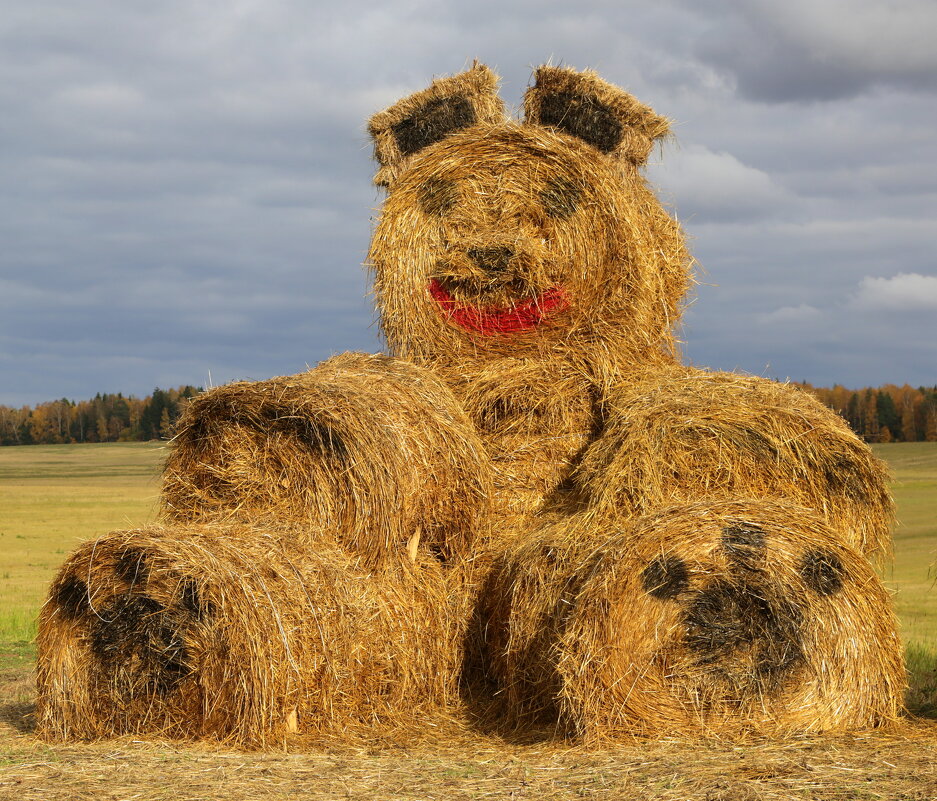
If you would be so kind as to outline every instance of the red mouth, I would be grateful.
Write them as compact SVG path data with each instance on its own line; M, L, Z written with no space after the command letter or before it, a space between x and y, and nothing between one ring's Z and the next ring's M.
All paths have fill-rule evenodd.
M429 282L429 292L437 302L447 318L464 330L484 336L503 335L527 332L537 328L547 316L566 309L570 305L568 294L560 287L553 287L536 296L506 307L500 306L482 307L456 302L438 280L434 279Z

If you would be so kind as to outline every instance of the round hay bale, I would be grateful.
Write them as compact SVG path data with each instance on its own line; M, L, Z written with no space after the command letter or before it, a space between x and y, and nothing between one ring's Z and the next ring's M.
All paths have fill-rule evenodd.
M900 713L905 682L901 647L889 597L867 560L843 543L824 522L805 509L769 501L753 500L675 506L620 528L585 514L559 521L521 539L496 564L485 589L473 634L486 656L486 668L516 725L556 720L564 730L592 742L635 735L782 736L808 732L876 727L894 721Z
M429 371L387 356L347 353L332 358L305 374L256 382L238 382L204 393L191 403L180 420L165 468L161 503L163 518L174 523L205 520L292 521L303 539L335 540L373 565L422 551L446 561L469 555L485 521L492 475L487 455L472 426L448 388Z
M417 730L456 701L461 634L441 565L433 559L374 574L363 569L338 547L305 549L297 545L295 530L209 525L121 531L83 545L68 558L54 582L40 616L38 639L38 730L47 739L93 739L124 734L214 739L244 746L273 746L289 732L334 739Z
M648 369L617 388L607 401L605 431L587 451L574 479L599 516L644 514L668 505L710 498L723 500L742 497L774 498L805 506L820 514L845 542L871 558L889 553L894 510L887 484L887 469L840 416L821 404L815 397L792 386L760 378L674 367Z
M578 372L570 371L562 362L504 358L484 363L455 363L437 371L450 387L477 431L491 460L494 492L493 512L498 515L502 536L505 532L504 518L527 515L557 503L558 496L566 494L568 476L596 431L597 389Z

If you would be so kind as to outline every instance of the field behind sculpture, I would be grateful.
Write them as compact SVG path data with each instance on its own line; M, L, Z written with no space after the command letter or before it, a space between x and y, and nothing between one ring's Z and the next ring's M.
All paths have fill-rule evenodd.
M937 627L937 590L933 565L937 555L937 443L902 443L874 446L892 468L899 517L894 562L885 569L885 580L894 588L912 675L911 708L922 716L897 734L831 738L808 738L787 743L740 746L672 741L635 744L600 753L585 753L561 744L511 744L463 731L440 743L436 737L390 750L342 748L290 755L243 755L206 747L116 740L101 744L48 747L32 736L34 619L52 577L67 554L83 541L116 528L141 525L154 519L163 449L159 444L122 444L0 447L0 799L169 798L498 798L502 797L680 799L882 798L937 799Z

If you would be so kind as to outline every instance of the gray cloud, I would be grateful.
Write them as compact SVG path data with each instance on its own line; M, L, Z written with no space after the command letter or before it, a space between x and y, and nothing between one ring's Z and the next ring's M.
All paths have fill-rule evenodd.
M820 383L874 384L898 372L913 383L934 383L934 326L929 315L862 306L875 292L901 307L910 276L933 278L937 189L934 146L937 114L927 99L935 61L920 32L933 30L931 6L905 4L893 19L870 4L670 2L652 6L613 2L434 3L418 0L330 5L284 0L139 5L41 0L7 9L0 23L0 380L0 403L26 403L112 391L142 394L163 386L289 373L343 350L380 347L361 266L380 193L374 189L365 121L373 112L480 57L503 74L505 101L517 105L534 66L547 60L595 69L674 119L679 147L667 146L648 174L685 223L705 274L684 326L689 358L723 369L771 370Z
M731 76L745 97L772 102L837 99L852 96L878 85L912 88L933 93L937 79L937 53L933 46L933 32L937 27L937 8L927 0L827 0L821 4L810 0L791 0L782 4L768 0L743 0L739 2L706 4L721 11L711 29L698 41L697 55Z

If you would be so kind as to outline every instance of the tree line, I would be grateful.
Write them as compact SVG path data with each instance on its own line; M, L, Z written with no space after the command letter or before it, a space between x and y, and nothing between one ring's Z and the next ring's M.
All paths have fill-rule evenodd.
M0 445L53 444L129 441L144 441L168 438L187 401L201 392L201 388L186 385L175 389L164 390L156 388L151 395L142 399L121 394L100 393L90 400L76 402L66 399L51 401L33 407L25 406L16 408L0 405Z
M807 383L800 383L801 387L813 393L819 400L842 416L859 436L868 442L919 441L937 442L937 386L914 388L906 384L900 387L890 384L877 388L867 388L859 390L850 390L836 384L831 388L816 388Z
M203 390L189 385L169 390L154 389L153 394L143 399L118 394L97 394L94 399L78 402L63 399L40 404L33 408L26 406L16 408L0 405L0 445L55 444L90 442L143 441L169 438L186 402ZM850 390L840 385L821 389L805 382L797 384L842 416L859 436L869 442L918 441L937 441L937 386L913 388L908 385Z

